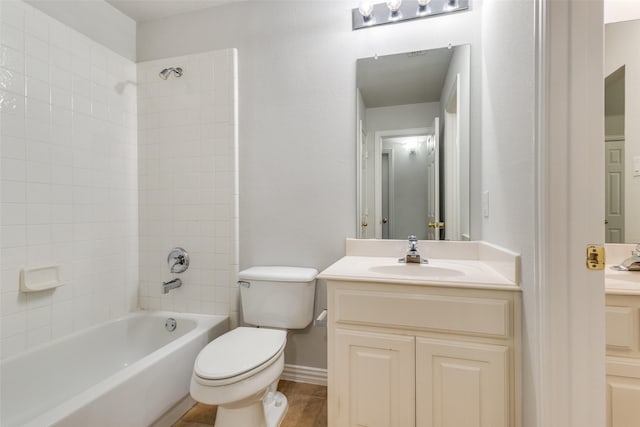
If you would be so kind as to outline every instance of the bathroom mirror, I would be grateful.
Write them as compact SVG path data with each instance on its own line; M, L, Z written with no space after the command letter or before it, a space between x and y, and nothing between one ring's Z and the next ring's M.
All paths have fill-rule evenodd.
M640 243L640 123L637 119L640 115L640 55L636 49L640 44L640 21L635 20L605 24L605 198L606 202L605 223L605 242L610 243Z
M359 59L357 65L356 143L357 147L357 238L405 239L411 234L422 240L469 240L469 113L470 91L470 45L455 46Z

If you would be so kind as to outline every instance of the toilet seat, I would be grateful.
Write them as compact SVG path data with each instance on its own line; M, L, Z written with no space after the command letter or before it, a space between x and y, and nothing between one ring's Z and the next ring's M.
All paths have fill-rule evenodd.
M258 328L239 327L221 336L210 343L202 350L196 359L194 367L194 381L206 386L220 386L237 382L252 376L258 372L263 370L275 362L282 355L286 342L286 332L281 330Z

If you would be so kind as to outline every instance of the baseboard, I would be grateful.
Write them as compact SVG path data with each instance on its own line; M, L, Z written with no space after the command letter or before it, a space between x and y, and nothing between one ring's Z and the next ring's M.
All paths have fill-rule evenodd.
M285 364L284 370L281 376L281 379L297 382L307 383L327 386L327 369L317 368L297 365Z
M150 427L170 427L174 425L185 413L197 403L194 399L193 400L188 393L184 398L177 403L170 409L166 412L157 420Z

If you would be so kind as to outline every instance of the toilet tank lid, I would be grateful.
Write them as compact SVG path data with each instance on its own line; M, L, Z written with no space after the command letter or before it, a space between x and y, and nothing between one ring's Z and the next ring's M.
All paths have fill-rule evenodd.
M289 282L310 282L314 280L318 274L317 270L313 268L279 266L254 266L239 272L238 276L240 280L274 281Z

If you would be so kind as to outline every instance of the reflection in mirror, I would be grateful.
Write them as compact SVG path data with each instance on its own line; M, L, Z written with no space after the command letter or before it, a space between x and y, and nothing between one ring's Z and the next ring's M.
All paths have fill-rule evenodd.
M640 57L636 47L640 45L640 20L605 24L605 188L605 238L607 243L640 243L640 121L634 119L640 116Z
M357 209L358 220L357 238L405 239L412 234L420 239L439 240L469 240L469 139L470 45L404 53L357 60Z

